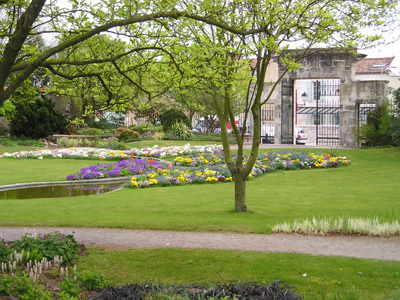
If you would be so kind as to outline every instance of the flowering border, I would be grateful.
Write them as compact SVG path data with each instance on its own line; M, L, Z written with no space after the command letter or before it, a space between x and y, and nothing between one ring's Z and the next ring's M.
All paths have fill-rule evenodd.
M228 182L233 180L232 176L223 159L223 154L221 149L212 153L206 152L188 156L179 156L174 159L173 165L170 165L166 162L157 161L148 157L131 160L123 160L117 163L101 164L81 169L78 173L67 176L67 180L73 180L125 176L133 175L130 182L127 186L135 188L142 188L154 186L163 186L187 184L200 183L205 183ZM266 173L278 170L310 169L317 168L332 168L344 165L349 165L351 161L344 157L332 157L328 154L325 155L312 153L308 154L292 152L272 153L260 153L251 173L247 177L248 180ZM246 158L243 163L246 164Z
M107 149L93 148L88 148L84 147L80 148L50 149L38 149L35 151L25 151L0 154L0 158L30 158L34 159L55 158L68 158L114 160L119 160L135 156L141 156L158 158L169 157L173 157L181 155L188 155L205 152L210 153L222 150L222 145L217 145L193 146L189 144L182 146L159 147L156 145L152 147L138 148L134 148L124 151L115 151Z

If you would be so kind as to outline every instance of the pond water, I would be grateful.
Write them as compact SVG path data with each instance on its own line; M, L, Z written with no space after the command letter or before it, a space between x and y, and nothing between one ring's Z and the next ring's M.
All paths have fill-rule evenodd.
M4 191L0 191L0 199L4 200L9 199L22 199L45 198L75 197L77 196L90 195L96 195L105 193L121 188L123 184L121 183L114 183L110 184L97 184L75 185L52 185L36 187L31 187L21 188Z

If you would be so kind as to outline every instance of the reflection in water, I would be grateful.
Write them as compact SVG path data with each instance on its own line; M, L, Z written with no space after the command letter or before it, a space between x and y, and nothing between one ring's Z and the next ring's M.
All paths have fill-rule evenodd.
M71 197L87 195L94 195L106 193L117 189L123 186L121 183L115 184L101 184L79 185L70 185L66 186L58 185L38 187L30 187L18 189L9 190L5 191L0 191L0 199L22 199L45 198L50 198Z

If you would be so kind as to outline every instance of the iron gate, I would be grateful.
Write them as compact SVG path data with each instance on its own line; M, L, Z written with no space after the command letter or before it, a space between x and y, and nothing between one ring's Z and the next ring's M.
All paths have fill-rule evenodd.
M361 126L368 123L367 122L368 114L372 111L376 109L376 104L359 104L359 111L358 109L359 117L359 126Z
M340 141L340 128L339 115L340 103L339 82L334 80L318 80L313 82L312 97L312 101L308 104L302 107L297 107L297 114L306 114L310 124L315 126L316 145L339 145Z
M275 131L274 116L274 112L275 108L274 104L266 104L261 107L261 143L264 144L274 144Z

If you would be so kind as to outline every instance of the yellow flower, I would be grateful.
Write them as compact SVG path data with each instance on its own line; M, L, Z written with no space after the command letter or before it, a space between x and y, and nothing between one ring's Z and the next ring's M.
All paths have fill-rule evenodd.
M232 181L232 177L226 177L226 181Z
M208 177L207 177L205 181L208 182L213 183L218 181L219 180L215 177L212 176Z
M135 187L139 187L139 184L134 180L132 180L131 183L132 186Z
M248 177L249 178L251 179L253 176L252 174L249 174Z
M188 180L182 175L178 176L177 178L180 182L184 183Z
M155 179L150 179L149 182L150 185L157 185L158 183L159 182Z
M215 174L215 171L211 170L208 170L204 172L204 175L211 175Z

